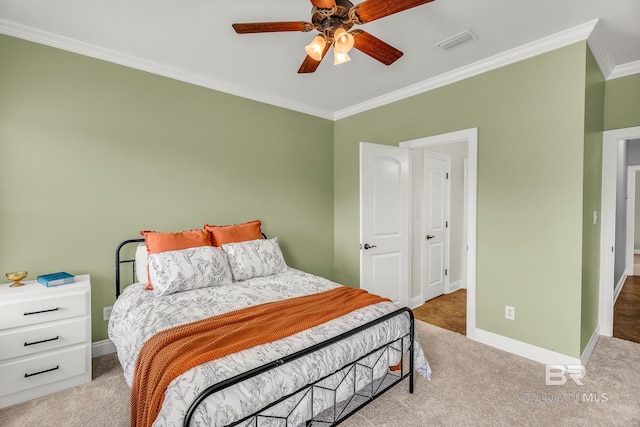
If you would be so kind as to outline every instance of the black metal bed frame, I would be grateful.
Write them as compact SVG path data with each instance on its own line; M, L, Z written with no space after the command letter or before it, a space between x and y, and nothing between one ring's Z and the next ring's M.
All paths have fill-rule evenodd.
M121 290L121 264L131 263L132 267L132 279L131 283L136 282L135 258L127 259L123 260L121 257L121 252L122 248L129 244L134 243L141 243L146 240L143 238L138 238L136 239L132 239L126 240L122 242L117 246L115 254L115 276L116 298L120 296Z
M283 397L256 412L229 425L234 426L245 422L257 427L262 419L282 420L288 426L288 419L300 405L306 401L311 403L311 418L306 422L305 426L326 425L334 426L339 424L394 386L409 377L409 392L413 394L414 382L414 345L415 329L413 312L405 307L325 341L243 373L208 387L201 392L190 405L185 415L183 426L188 427L200 404L211 395L241 382L331 345L399 315L408 314L410 321L410 329L408 333L382 345L356 360L347 364L334 372ZM145 239L132 239L124 241L117 246L115 271L116 298L121 294L121 264L132 264L132 284L135 280L135 257L130 259L122 259L121 252L122 248L131 243L142 243ZM388 358L391 351L397 352L401 355L399 373L389 370L380 378L373 379L373 370L384 355ZM313 403L313 394L319 389L333 393L333 407L315 413ZM264 414L273 406L300 393L301 395L291 411L285 416L279 416ZM337 390L349 376L353 377L353 395L342 401L337 401ZM367 369L372 381L361 389L356 390L357 379L356 374L358 368ZM335 388L331 389L320 384L323 380L339 372L344 372L344 375ZM380 351L380 354L373 366L368 366L361 361ZM404 354L408 351L408 366L406 370Z

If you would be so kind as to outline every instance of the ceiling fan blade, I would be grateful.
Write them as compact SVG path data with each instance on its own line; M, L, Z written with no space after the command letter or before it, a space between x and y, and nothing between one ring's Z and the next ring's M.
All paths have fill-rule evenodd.
M393 14L431 2L432 0L399 0L395 1L383 0L367 0L355 6L356 10L356 14L362 23L370 22Z
M319 61L312 58L308 55L305 58L298 71L298 73L311 73L315 72L323 58L324 58L330 47L332 43L327 42L323 51L321 59Z
M364 53L381 62L386 65L390 65L402 56L404 52L402 52L374 36L362 30L355 30L350 32L354 37L354 47Z
M332 8L336 5L335 0L311 0L311 2L316 8L323 9L330 9Z
M239 34L256 33L275 32L298 31L308 31L313 29L313 24L301 21L292 21L288 22L272 22L250 23L236 23L232 24L235 31Z

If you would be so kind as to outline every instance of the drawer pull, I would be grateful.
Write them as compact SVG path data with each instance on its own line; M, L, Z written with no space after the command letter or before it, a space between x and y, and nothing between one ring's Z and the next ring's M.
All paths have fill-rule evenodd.
M59 310L59 307L56 307L56 308L45 310L30 312L25 312L24 314L25 316L30 315L38 314L43 313L57 311Z
M53 368L37 372L33 373L25 373L24 376L26 378L41 374L53 371L59 369L59 365Z
M32 342L26 342L25 341L24 346L29 346L42 343L58 340L60 336L56 336L56 337L48 339Z

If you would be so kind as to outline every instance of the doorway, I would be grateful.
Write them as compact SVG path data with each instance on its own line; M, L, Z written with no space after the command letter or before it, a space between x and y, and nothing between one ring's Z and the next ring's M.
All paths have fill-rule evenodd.
M409 155L426 149L433 150L452 144L461 143L466 144L468 160L466 164L467 185L464 191L464 204L467 213L464 219L465 244L460 243L464 265L461 270L465 273L467 290L466 307L466 337L476 339L476 260L478 131L477 127L464 130L400 143L398 147L360 142L360 288L376 291L379 278L385 278L390 299L398 299L402 305L414 308L422 304L423 300L421 281L411 278L416 263L411 257L415 250L411 248L410 238L413 234L414 204L409 181L403 177L412 172ZM377 244L375 239L384 242L393 237L394 244ZM408 237L404 240L405 230Z
M618 152L620 141L640 139L640 127L634 127L603 132L602 186L601 211L600 267L598 324L600 335L613 336L613 322L615 294L621 289L616 289L615 271L616 249L616 190L619 173L618 158Z
M411 308L415 309L423 305L431 296L428 292L429 283L439 275L432 273L432 268L443 270L444 288L443 295L431 300L434 307L437 303L439 308L431 313L440 313L441 322L432 317L429 322L465 334L470 338L475 339L476 251L477 167L477 156L478 132L477 128L464 130L400 143L400 147L410 148L411 154L412 195L411 226L412 243L411 248ZM427 242L434 239L427 238L436 234L429 232L430 223L426 221L430 208L425 197L425 183L430 183L424 176L427 170L425 153L433 153L437 156L449 158L450 167L448 177L443 181L437 181L439 186L450 186L448 199L442 211L444 217L441 223L445 230L447 248L442 257L445 266L441 267L439 262L428 263L429 257L425 257Z

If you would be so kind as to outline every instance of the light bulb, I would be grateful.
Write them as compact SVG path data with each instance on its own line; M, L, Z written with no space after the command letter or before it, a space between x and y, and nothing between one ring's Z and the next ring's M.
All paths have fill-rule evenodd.
M323 52L326 44L326 39L321 35L317 35L309 45L305 46L305 50L307 54L312 58L317 61L321 61Z

